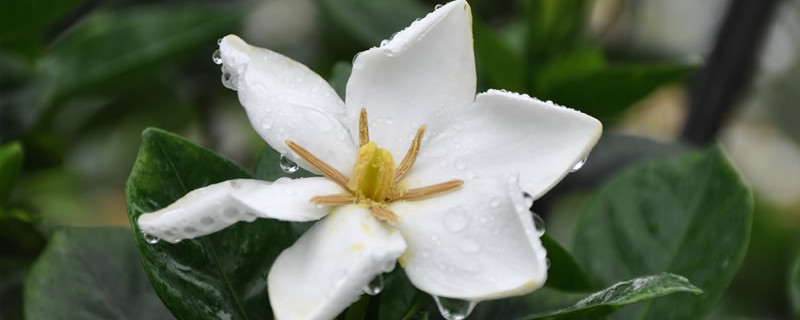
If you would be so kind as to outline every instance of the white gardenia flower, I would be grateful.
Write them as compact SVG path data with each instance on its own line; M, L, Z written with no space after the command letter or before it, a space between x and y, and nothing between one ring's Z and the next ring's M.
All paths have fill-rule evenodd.
M296 242L280 254L269 273L268 287L271 304L277 319L331 319L357 300L372 279L393 269L397 260L414 286L434 296L473 302L526 294L544 285L547 275L546 254L528 208L531 201L546 192L587 156L601 134L601 122L585 114L519 94L493 90L477 95L470 8L464 0L457 0L444 5L385 42L356 56L344 103L326 81L302 64L269 50L251 46L232 34L219 42L225 84L236 91L254 128L269 145L305 169L325 176L301 179L282 178L273 183L246 179L232 180L195 190L165 209L140 216L137 224L144 233L172 242L213 233L239 221L268 218L292 221L320 220Z

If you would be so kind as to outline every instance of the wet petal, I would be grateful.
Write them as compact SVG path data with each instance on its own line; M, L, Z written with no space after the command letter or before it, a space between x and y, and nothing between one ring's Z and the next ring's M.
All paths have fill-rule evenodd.
M406 245L400 233L373 218L369 210L355 205L347 205L336 209L327 217L316 224L308 231L291 247L282 252L272 267L268 279L270 301L277 318L286 320L297 319L332 319L359 298L368 282L378 275L393 270L397 258L405 251Z
M240 102L244 107L255 130L272 148L289 157L307 170L317 173L316 169L289 151L285 143L286 139L294 141L348 176L352 170L352 158L356 151L348 130L341 122L345 114L345 105L325 80L302 64L270 50L251 46L235 35L228 35L220 41L220 50L223 67L230 76L229 85L237 90Z
M433 117L449 109L461 109L474 101L476 80L473 49L470 6L464 1L459 0L448 3L395 35L392 40L380 46L360 53L354 61L352 74L347 85L347 111L351 122L347 127L355 127L361 107L367 109L370 121L370 133L372 140L391 151L395 159L402 159L418 127L429 123ZM358 141L358 133L354 131L353 140Z
M476 180L466 183L454 192L425 200L394 203L388 207L398 215L397 228L401 231L408 245L407 252L399 259L409 278L416 287L432 295L476 301L520 295L530 292L542 286L547 277L546 253L541 243L516 178L510 177L496 177Z
M442 118L442 122L432 125L433 137L422 149L416 165L412 170L412 175L430 180L452 179L457 178L467 181L478 177L505 174L519 174L522 188L536 198L550 189L566 175L579 162L586 158L601 135L602 125L598 120L574 110L538 100L525 95L494 90L478 95L474 104L464 111Z
M193 191L169 206L156 212L143 214L139 217L138 222L141 231L149 235L172 242L203 236L223 229L240 221L252 221L258 218L270 218L291 221L308 221L320 219L328 213L329 209L311 204L308 200L315 195L341 193L343 189L326 178L310 178L291 180L283 177L274 183L257 180L243 179L231 180L207 186Z

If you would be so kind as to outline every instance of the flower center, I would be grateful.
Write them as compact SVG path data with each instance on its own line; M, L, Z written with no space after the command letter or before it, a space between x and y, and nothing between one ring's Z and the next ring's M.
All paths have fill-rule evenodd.
M286 141L287 146L299 156L318 169L327 177L344 188L347 193L311 197L311 202L320 205L333 205L356 204L370 208L374 216L379 219L393 224L397 222L398 216L385 206L393 201L413 200L424 198L450 191L462 185L463 180L452 180L419 188L403 190L399 188L398 184L413 165L419 152L423 135L426 129L425 125L419 128L406 155L399 165L395 167L393 156L387 149L377 147L377 143L369 141L369 136L366 110L362 108L359 123L359 149L357 155L352 177L348 179L340 172L292 141Z

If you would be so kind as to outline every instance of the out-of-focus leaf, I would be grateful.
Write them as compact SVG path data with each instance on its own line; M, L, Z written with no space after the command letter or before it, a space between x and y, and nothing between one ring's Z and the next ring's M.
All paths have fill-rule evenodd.
M23 152L22 145L18 142L14 142L6 145L0 145L0 206L7 200L14 183L21 170L23 161Z
M572 255L555 240L549 234L545 233L541 238L542 243L547 252L547 256L550 262L550 266L548 270L547 281L545 285L562 291L575 292L589 292L595 289L583 270Z
M527 57L529 77L537 74L539 69L551 58L572 50L582 44L584 27L587 14L587 0L533 0L528 2L526 39L527 45ZM533 85L532 81L529 85Z
M43 31L48 27L57 21L83 1L81 0L40 0L36 1L22 0L4 0L0 6L0 41L0 48L7 50L21 50L25 51L32 45L37 45L43 38Z
M341 99L345 99L346 95L346 89L347 83L351 74L352 68L352 64L342 61L338 61L333 67L330 78L328 81L335 90Z
M124 228L67 228L55 230L45 251L31 269L25 288L25 315L27 319L173 319L169 312L159 300L148 281L139 261L129 230Z
M795 318L800 319L800 255L797 256L793 265L789 279L789 287L790 297L794 313Z
M384 288L378 297L380 300L380 307L378 317L379 320L405 319L409 318L416 313L427 303L428 295L420 291L411 284L404 271L400 266L396 266L392 272L384 275Z
M626 305L649 300L679 292L698 294L703 293L700 289L691 284L686 278L668 273L663 273L657 275L645 276L615 284L601 291L592 294L570 307L541 314L533 315L523 318L527 320L570 320L599 319Z
M532 74L535 78L534 89L534 93L538 96L548 91L555 85L573 80L577 78L581 78L598 71L607 66L607 62L603 53L599 48L589 48L565 53L554 57L549 61L538 69L536 74Z
M382 40L387 39L394 33L406 27L410 22L417 18L422 18L430 9L416 1L404 0L386 1L388 0L369 1L347 0L317 0L323 14L327 17L338 27L342 29L348 36L353 38L362 46L366 48L378 45Z
M637 64L623 64L609 65L584 74L559 81L555 81L541 85L536 95L540 98L554 101L560 104L574 108L593 116L604 122L614 121L624 111L659 87L666 84L680 81L696 69L696 66L681 64Z
M70 32L64 35L55 42L42 60L40 66L54 81L58 97L75 93L90 91L102 92L112 89L124 90L140 81L153 81L151 73L158 65L181 54L197 48L204 44L213 44L214 39L219 38L233 27L237 17L228 8L214 7L153 5L136 7L114 12L95 12L85 21Z
M495 88L500 88L516 92L525 92L525 65L522 57L522 53L515 50L507 40L482 23L477 19L473 19L473 33L477 68L489 81L490 87Z
M594 283L605 285L645 274L668 272L684 275L694 284L703 289L704 293L698 297L682 296L670 297L647 303L638 308L627 308L618 319L699 319L706 315L718 300L740 267L749 243L753 205L751 193L744 185L719 148L715 147L707 150L639 165L619 175L604 186L583 214L577 227L573 252Z
M194 189L230 179L251 177L244 169L211 151L170 133L155 129L147 129L143 134L142 146L126 187L126 202L131 224L134 228L136 243L142 262L155 290L170 310L181 319L272 319L266 284L269 270L277 255L298 239L290 223L269 219L258 219L251 223L241 222L213 234L172 244L161 242L154 244L147 243L138 229L137 220L142 213L152 212L167 206Z

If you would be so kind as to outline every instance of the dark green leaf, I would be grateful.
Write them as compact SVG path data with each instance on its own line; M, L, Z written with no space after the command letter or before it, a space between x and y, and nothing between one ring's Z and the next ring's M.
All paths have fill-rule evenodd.
M548 271L547 281L545 285L559 290L573 292L588 292L595 289L583 270L578 264L573 256L554 239L549 234L545 233L541 238L542 243L547 252L547 256L550 262L550 267Z
M790 297L793 309L795 318L800 319L800 256L800 255L796 258L792 268L789 280L789 287Z
M546 92L558 84L576 79L585 77L602 69L607 66L607 62L603 53L599 48L589 48L566 53L554 57L540 68L535 75L534 92L537 96Z
M6 201L10 193L14 183L22 168L23 154L22 144L15 142L9 144L0 146L0 206Z
M383 320L406 319L417 313L427 302L430 299L428 295L416 289L407 277L403 269L398 265L392 272L384 275L384 288L379 296L380 300L380 310L378 315L378 319Z
M680 292L698 294L703 293L700 289L691 284L686 278L668 273L663 273L658 275L646 276L622 282L613 285L601 291L594 293L578 302L573 306L559 310L531 316L524 318L528 320L572 320L595 319L601 318L626 305L649 300L671 294Z
M17 49L21 48L25 51L31 45L37 45L43 38L43 31L57 21L83 1L81 0L39 0L35 1L23 0L4 0L0 9L0 46L4 49Z
M169 312L159 300L148 281L139 261L129 230L124 228L67 228L55 230L46 249L31 269L25 288L25 315L27 319L173 319Z
M118 84L113 88L123 90L132 85L133 80L144 81L153 81L152 70L160 63L204 44L213 45L214 39L219 38L232 28L236 18L229 9L192 6L178 6L153 5L136 7L117 12L95 12L79 26L59 39L51 48L40 65L55 82L59 96L90 90L102 92L110 88L111 84Z
M583 214L577 226L574 254L595 284L605 285L647 274L669 272L683 275L705 292L699 297L681 296L671 297L648 303L620 319L700 319L709 312L733 278L742 262L749 242L753 205L750 190L746 188L719 148L712 149L643 164L621 174L604 186Z
M473 19L473 31L475 50L475 55L477 67L488 80L491 88L500 88L516 92L521 92L525 91L525 65L522 57L522 53L515 50L507 40L482 23L477 19Z
M386 1L328 0L318 0L322 13L349 36L356 40L363 47L377 46L382 40L387 39L394 33L406 27L414 19L423 17L430 9L415 1L404 0Z
M147 129L143 134L143 139L139 154L127 184L126 201L131 223L135 229L136 244L146 270L157 293L172 312L181 319L272 319L266 285L268 272L277 255L297 239L289 223L267 219L259 219L252 223L241 222L214 234L173 244L161 242L152 245L147 243L139 232L136 222L141 213L151 212L167 206L194 189L234 178L246 178L250 176L244 169L211 151L170 133L155 129Z
M595 117L604 122L613 121L624 111L659 87L666 84L680 81L697 68L696 66L681 64L621 64L606 66L587 73L559 81L553 81L542 85L537 93L537 97L554 101L562 105L577 109Z

